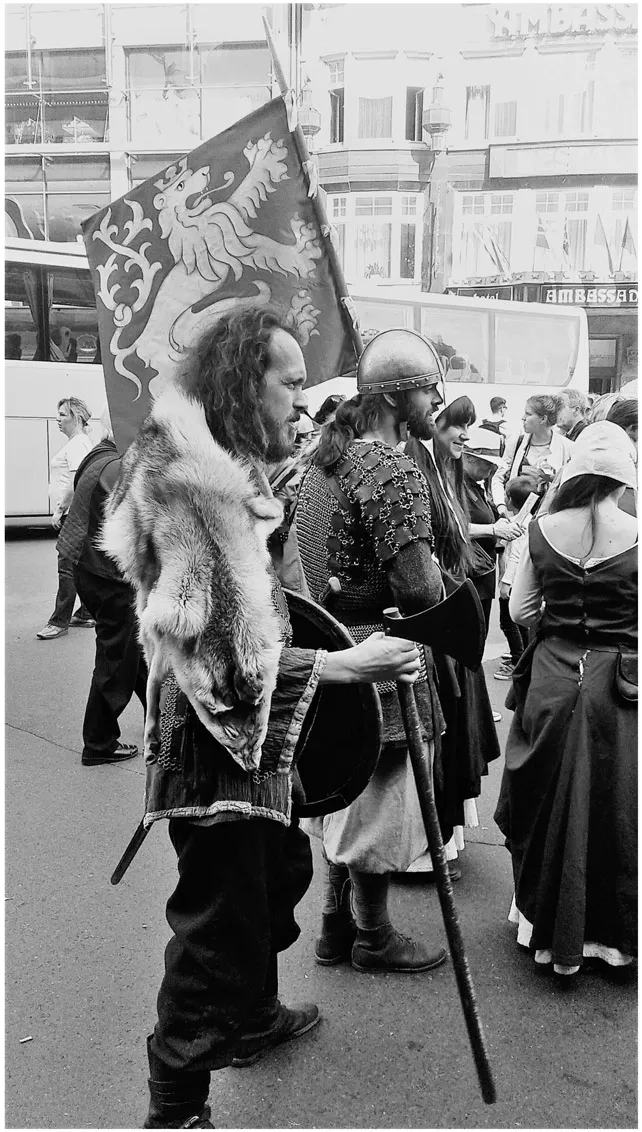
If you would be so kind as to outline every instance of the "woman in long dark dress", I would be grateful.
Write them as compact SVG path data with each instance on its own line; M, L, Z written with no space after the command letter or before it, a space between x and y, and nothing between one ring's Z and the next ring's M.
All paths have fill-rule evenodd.
M553 963L557 974L574 974L589 956L619 967L631 962L637 951L637 677L637 527L635 519L619 509L618 502L626 486L635 487L635 451L611 422L600 422L583 430L548 515L530 523L528 547L520 560L510 599L510 615L518 624L537 625L537 635L516 666L509 705L516 709L506 747L506 765L495 819L511 853L516 894L509 918L518 925L518 943L531 948L538 963ZM629 672L624 684L617 672Z
M454 862L458 852L464 847L463 828L478 825L475 799L481 794L481 778L487 774L488 764L501 755L483 669L472 671L432 650L439 679L439 695L446 722L446 731L437 745L434 770L436 802L448 858ZM474 580L477 569L464 484L462 455L476 417L474 405L468 397L459 397L444 409L437 418L435 436L431 441L410 440L405 449L417 463L427 480L430 492L435 549L447 592L451 592L469 576ZM431 872L433 863L426 852L408 871L413 872ZM497 520L495 535L512 530L513 524L506 520Z

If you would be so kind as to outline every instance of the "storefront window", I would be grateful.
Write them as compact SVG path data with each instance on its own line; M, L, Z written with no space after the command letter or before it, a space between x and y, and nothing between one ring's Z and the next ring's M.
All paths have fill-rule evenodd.
M41 157L26 160L7 160L7 200L5 206L7 234L64 242L74 242L81 233L81 222L110 202L109 162L105 159L77 157L65 159Z
M201 141L199 93L192 74L193 63L187 47L132 49L127 52L129 127L130 141L136 145L178 145L185 153Z
M26 55L14 53L9 56L10 62L6 72L5 135L7 144L65 143L74 145L103 143L108 140L108 93L106 89L106 65L104 49L35 51L31 56L31 80L28 71Z

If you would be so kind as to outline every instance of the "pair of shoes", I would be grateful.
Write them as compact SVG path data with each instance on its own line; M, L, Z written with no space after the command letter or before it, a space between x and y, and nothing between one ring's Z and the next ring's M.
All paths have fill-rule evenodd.
M318 938L315 945L315 961L321 965L334 965L344 961L349 961L357 931L356 924L348 910L322 914L322 921L321 934Z
M97 765L120 762L136 757L139 752L136 744L119 743L113 752L99 755L88 755L83 753L81 761L83 765Z
M290 1008L276 1001L276 1013L269 1027L261 1032L243 1034L232 1060L232 1066L239 1068L248 1066L254 1063L267 1051L278 1045L301 1036L317 1025L320 1020L319 1008L314 1004L306 1003Z
M44 640L48 640L55 639L67 633L69 628L65 627L61 627L49 624L36 634L37 639Z
M352 968L362 972L383 971L405 973L421 972L436 968L445 962L448 953L442 947L431 953L423 944L416 942L395 930L390 923L375 929L358 929L356 938L352 951Z
M70 626L79 627L95 627L96 623L95 619L90 617L88 618L84 618L75 614L71 617Z
M510 662L502 662L497 670L493 673L495 680L508 680L512 679L513 671L514 667L513 663L509 661Z
M502 715L500 712L492 710L494 711L492 713L493 717L493 721L496 723L500 722L502 719Z

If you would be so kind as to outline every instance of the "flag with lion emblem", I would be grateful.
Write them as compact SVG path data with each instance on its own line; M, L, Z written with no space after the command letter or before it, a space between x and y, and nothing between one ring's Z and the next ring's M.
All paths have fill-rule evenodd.
M215 318L244 306L277 306L298 333L305 355L309 386L355 367L354 349L344 323L326 249L327 233L322 233L308 189L308 179L296 151L284 101L280 96L208 141L88 219L82 228L97 299L100 340L107 394L117 444L121 452L130 443L150 408L150 397L177 371L190 345Z

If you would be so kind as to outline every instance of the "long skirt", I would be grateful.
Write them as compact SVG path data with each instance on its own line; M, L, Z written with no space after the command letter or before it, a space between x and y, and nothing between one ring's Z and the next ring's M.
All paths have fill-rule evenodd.
M595 954L595 945L600 945L607 962L609 949L626 957L637 954L637 705L620 700L613 687L617 650L588 649L555 636L530 644L514 671L513 688L515 712L507 742L505 771L495 817L512 855L516 909L532 929L530 947L563 968L579 967L585 954Z

